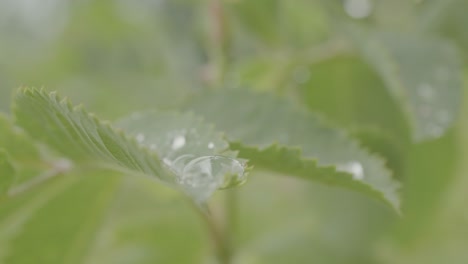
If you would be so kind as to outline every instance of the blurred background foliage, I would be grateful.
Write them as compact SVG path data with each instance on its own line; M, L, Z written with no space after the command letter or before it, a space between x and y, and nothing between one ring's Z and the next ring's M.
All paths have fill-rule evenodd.
M131 112L150 108L175 109L188 98L205 89L248 87L285 96L346 129L366 147L386 158L388 166L402 183L403 216L399 217L385 207L355 193L287 178L265 177L263 172L256 172L239 192L238 252L235 263L468 263L468 245L468 173L468 108L460 102L466 88L468 52L468 2L464 0L253 0L0 0L0 110L9 112L11 91L20 86L46 87L70 96L74 102L82 102L93 112L112 121ZM124 194L109 213L109 232L114 233L115 248L121 248L118 256L110 251L100 263L125 263L126 257L153 252L147 263L206 263L209 249L202 227L189 207L166 190L136 190L137 196L129 195L129 190L142 187L129 184L118 189ZM403 103L395 98L373 55L366 55L366 36L355 32L355 27L378 33L390 32L393 38L385 38L384 46L399 42L399 36L414 36L421 40L405 48L405 68L407 76L423 76L431 61L417 60L434 55L424 49L437 45L455 47L457 56L449 53L433 60L440 61L456 56L458 67L450 69L452 76L462 75L465 83L454 81L439 88L445 106L458 112L455 123L445 134L437 133L428 140L414 140L411 123ZM81 193L72 192L65 194L92 202L94 197ZM127 214L141 216L133 225L125 224Z

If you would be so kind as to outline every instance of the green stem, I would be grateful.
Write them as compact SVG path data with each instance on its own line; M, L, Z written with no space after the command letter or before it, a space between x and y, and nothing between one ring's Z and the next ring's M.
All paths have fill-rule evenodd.
M199 207L195 205L198 211L205 223L212 241L216 256L218 260L219 264L231 264L232 258L232 252L230 234L227 222L216 221L215 217L207 211L202 211Z
M208 37L209 41L208 50L210 55L209 72L209 76L208 81L211 86L216 87L221 86L223 82L227 64L228 34L227 18L226 18L221 0L208 0L208 16L209 22Z
M226 222L225 229L225 236L229 257L229 264L236 250L237 240L236 236L238 229L238 211L239 207L238 200L238 194L237 189L233 188L235 189L225 190L226 193L225 198L225 224Z

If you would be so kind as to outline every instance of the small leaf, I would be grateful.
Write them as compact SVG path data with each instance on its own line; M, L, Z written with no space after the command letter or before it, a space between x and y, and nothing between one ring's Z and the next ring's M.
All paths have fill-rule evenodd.
M120 122L119 125L138 139L141 144L160 154L164 161L175 173L178 181L190 195L200 202L207 200L213 192L220 188L232 187L244 183L246 174L243 162L235 159L235 155L228 150L229 144L222 138L222 134L215 131L213 126L206 125L203 121L192 114L181 114L169 112L161 112L151 111L142 113L136 113Z
M15 179L15 171L12 164L10 163L9 158L6 152L2 149L0 149L0 197L4 195L13 184L13 183Z
M380 75L384 81L390 93L402 106L413 129L413 138L417 141L432 139L442 136L455 120L460 108L461 82L461 71L458 52L451 44L443 40L430 37L388 32L365 32L353 27L349 32L363 55Z
M310 112L299 110L289 103L278 98L265 94L259 94L241 90L223 90L223 91L208 93L193 100L190 104L189 108L200 114L210 121L215 123L218 128L226 131L232 149L240 151L239 155L249 159L254 166L263 168L306 179L344 187L362 192L386 202L398 211L399 201L397 190L399 184L392 179L382 160L362 149L343 132L326 124Z

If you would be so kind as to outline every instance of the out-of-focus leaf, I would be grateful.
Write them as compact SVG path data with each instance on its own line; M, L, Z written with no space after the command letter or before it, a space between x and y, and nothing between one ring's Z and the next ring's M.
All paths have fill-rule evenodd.
M385 243L381 243L379 254L381 263L424 264L435 264L444 262L459 264L464 264L468 258L468 233L466 227L468 223L468 215L466 207L468 200L466 194L468 185L466 152L468 125L468 109L464 103L461 120L455 133L450 133L446 136L433 142L427 142L417 147L410 153L412 177L407 181L405 190L407 217L398 225L396 230Z
M460 50L464 55L465 62L468 57L468 53L466 52L468 45L468 33L465 26L468 22L465 10L468 8L468 3L463 0L453 0L441 1L433 0L431 1L425 1L425 3L422 7L419 13L419 24L420 30L428 31L432 33L436 33L451 39L455 41L462 49Z
M240 30L250 33L249 36L255 38L262 43L262 46L271 47L276 47L281 46L288 47L306 47L327 35L327 26L326 15L320 4L315 1L299 0L292 2L288 1L268 0L251 1L245 0L241 0L225 4L229 12L230 20L237 22L232 26L240 25ZM235 39L234 41L243 41Z
M402 198L405 202L402 209L406 217L399 223L397 231L395 235L400 242L404 245L409 245L420 237L433 224L435 216L443 205L443 199L448 189L454 180L456 172L457 155L459 151L456 144L458 138L452 130L443 137L439 139L415 145L408 149L405 176L403 182L404 188L402 194Z
M14 126L8 118L0 113L0 148L4 149L8 154L10 161L16 168L16 176L15 185L23 183L40 174L40 172L49 167L49 165L43 154L41 154L38 148L31 138L26 135L22 130Z
M365 62L353 56L340 56L304 68L308 73L307 78L304 83L298 83L298 88L300 91L300 99L313 111L319 112L340 125L352 130L364 127L376 127L395 137L399 138L402 143L406 141L407 133L407 129L405 125L404 115L399 110L399 106L392 98L385 88L383 83L379 78Z
M413 240L426 231L425 227L431 224L442 197L452 179L454 161L456 157L454 148L456 140L451 132L441 139L416 145L409 144L403 116L399 110L396 103L385 90L382 84L366 65L355 58L337 58L310 67L310 78L308 82L303 84L301 97L312 110L322 112L328 117L349 128L354 136L366 147L386 158L387 166L392 169L394 175L403 182L403 211L405 216L404 220L399 223L397 232L399 240L406 241ZM322 89L326 84L328 89ZM444 153L442 158L439 153Z
M0 113L0 148L7 150L13 159L26 163L35 162L39 159L40 155L38 150L34 143L24 132L17 128L13 126L10 120L4 115Z
M127 177L114 171L100 170L96 171L80 171L57 177L31 192L19 194L3 202L0 206L0 262L16 264L36 263L40 264L57 263L152 263L158 262L169 263L189 263L201 261L199 252L204 246L195 217L175 191L161 185L148 184L148 179ZM185 242L180 244L181 239Z
M355 192L314 183L304 184L300 179L289 177L271 177L271 172L259 170L255 170L249 182L244 188L237 190L240 203L239 222L239 255L236 259L239 263L347 263L353 264L374 263L369 252L375 244L375 239L381 237L382 233L392 220L397 216L377 202Z
M358 139L361 144L373 152L378 153L386 159L388 167L392 170L394 175L401 178L405 159L405 150L411 141L404 114L400 111L399 106L390 95L379 78L365 62L353 56L341 56L305 67L307 78L303 83L297 83L297 88L300 93L300 99L312 110L320 113L350 131Z
M242 86L255 87L256 90L261 90L265 91L278 89L278 86L284 81L285 75L289 66L290 62L283 58L279 58L269 53L268 55L259 57L250 57L241 62L239 62L232 67L233 69L229 76Z
M288 48L292 47L297 48L310 48L313 43L317 43L319 41L323 41L330 33L329 28L330 24L327 19L325 9L316 1L300 0L298 1L281 1L280 10L281 10L280 27L283 42L287 45Z
M207 93L191 102L189 108L200 114L227 133L228 138L232 143L230 148L240 151L240 156L250 159L253 165L280 172L285 174L360 191L385 202L397 210L399 206L399 200L397 192L398 185L392 178L381 159L360 148L358 144L337 128L328 125L311 113L297 108L286 101L266 94L258 94L239 89Z
M384 81L391 94L401 105L407 116L413 130L413 137L416 141L420 141L439 137L444 134L447 128L451 127L456 118L460 105L461 83L461 70L457 50L449 43L440 39L415 35L391 33L387 32L365 32L354 28L349 31L363 55L380 75Z
M13 183L15 179L15 171L9 159L7 152L3 149L0 148L0 197L4 195L13 184Z
M280 1L276 0L267 0L251 1L241 0L233 3L228 6L232 8L231 15L233 20L236 20L243 25L243 27L251 32L253 36L261 38L261 40L267 43L274 43L278 40L279 34L278 19L280 12Z

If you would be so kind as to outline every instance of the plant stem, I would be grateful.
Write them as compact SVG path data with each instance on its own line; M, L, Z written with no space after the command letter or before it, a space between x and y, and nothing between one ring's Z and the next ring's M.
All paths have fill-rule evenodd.
M238 211L239 207L238 198L238 190L234 188L224 191L226 192L225 199L225 215L224 213L225 219L225 238L227 242L229 257L232 259L236 248L237 242L236 236L238 227Z
M228 42L228 35L227 18L226 18L221 0L208 0L207 4L208 10L208 45L208 49L210 60L206 70L206 81L215 88L221 86L224 80L224 75L226 70Z
M227 23L227 19L223 5L222 0L207 0L208 8L209 30L209 45L210 61L208 70L207 79L208 83L215 88L222 86L225 76L226 68L228 63L229 37L229 29ZM234 234L236 233L237 217L237 196L235 190L226 190L224 200L223 216L217 219L208 212L204 212L199 210L206 223L215 247L217 257L220 264L231 264L234 248L235 241Z
M207 226L210 236L212 240L215 251L215 254L220 264L231 264L231 259L232 253L229 241L230 241L228 233L226 229L227 225L221 225L221 223L215 220L215 219L211 213L201 210L197 205L198 211L199 212Z
M206 226L214 247L216 257L220 264L231 264L233 260L233 256L235 255L236 237L237 230L238 202L238 194L236 189L229 190L225 190L223 214L222 217L215 217L208 209L204 210L197 205L193 204L197 211L205 222Z

